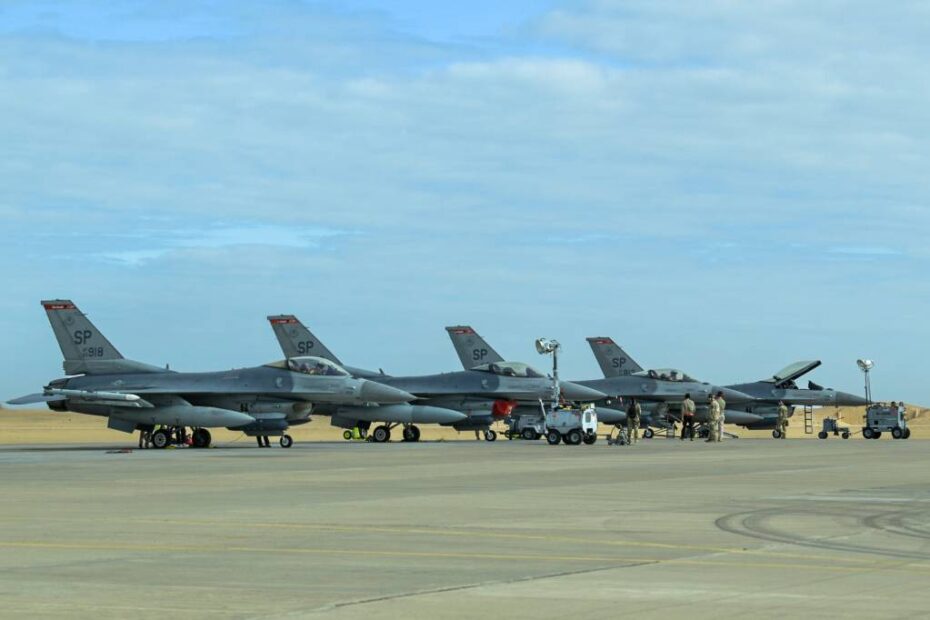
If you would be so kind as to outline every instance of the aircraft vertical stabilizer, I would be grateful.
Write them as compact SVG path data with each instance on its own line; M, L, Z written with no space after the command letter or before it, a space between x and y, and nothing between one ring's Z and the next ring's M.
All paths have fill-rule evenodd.
M610 337L589 337L587 340L606 378L629 375L644 369L635 361L618 345Z
M134 373L155 373L168 372L165 368L158 367L124 358L112 344L71 301L58 299L41 301L64 357L63 369L67 375L86 374L106 374L115 372Z
M342 366L341 361L322 343L293 315L276 315L267 317L286 357L291 358L305 356L312 356L324 358Z
M85 361L123 360L123 356L77 307L71 300L43 300L42 302L64 358L64 367L66 374L77 374L84 371Z
M469 326L453 326L446 328L462 364L465 370L469 370L479 365L504 361L502 357L479 335Z

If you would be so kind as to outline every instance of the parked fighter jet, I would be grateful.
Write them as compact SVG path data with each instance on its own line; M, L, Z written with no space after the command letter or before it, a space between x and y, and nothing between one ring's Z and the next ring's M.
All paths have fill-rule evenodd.
M772 378L754 382L727 385L723 388L728 407L725 413L727 422L753 430L774 429L777 421L778 402L783 401L790 408L794 406L864 406L869 403L864 398L851 394L824 388L810 381L807 389L799 389L794 381L821 365L820 361L797 361L774 374ZM637 376L643 372L636 362L609 338L589 338L592 349L606 377L615 377L634 368L633 376ZM751 399L732 399L725 394L727 389L737 391ZM706 394L700 399L692 395L698 405L706 401Z
M735 384L727 387L738 390L754 397L754 401L740 408L760 417L760 421L753 424L745 424L746 428L753 430L775 429L777 420L778 401L783 401L793 413L793 407L815 406L864 407L870 403L867 399L857 395L824 388L809 380L807 389L799 389L796 383L798 379L821 365L821 360L797 361L775 373L771 378L753 382ZM726 413L728 421L732 412L729 408Z
M42 302L64 357L64 372L70 376L51 381L42 392L13 400L10 404L46 403L51 410L74 412L107 417L109 428L128 433L138 430L150 432L158 425L193 429L193 445L206 448L211 442L210 428L226 427L257 437L259 445L269 446L268 435L280 436L280 446L287 448L294 442L286 432L290 426L306 423L315 404L324 403L332 407L345 407L349 410L403 407L415 397L400 389L354 377L332 361L312 356L295 357L263 366L215 372L182 373L126 359L70 300L50 300ZM162 449L169 444L169 433L160 428L151 435L152 445Z
M697 381L680 371L672 369L644 371L608 338L589 339L605 375L605 379L574 381L574 383L602 392L607 396L601 399L592 399L597 405L598 420L606 424L621 424L626 422L626 413L621 409L615 409L612 405L622 406L623 399L635 398L643 402L643 425L662 427L669 425L660 415L651 413L655 410L665 412L669 403L679 404L688 392L696 402L706 402L710 394L723 390L726 400L736 402L746 402L751 398L735 391ZM469 326L457 326L446 328L463 364L466 368L477 362L492 363L500 359L500 355ZM649 402L663 405L663 407L649 407Z
M708 402L711 395L721 391L729 406L750 402L752 397L729 386L716 386L696 380L678 369L654 369L646 370L609 337L588 337L588 342L605 378L597 381L592 385L617 385L610 393L622 399L633 397L642 400L643 415L642 424L649 427L666 428L673 422L681 419L680 406L687 393L697 404L696 421L703 423L708 421ZM760 422L761 418L753 414L727 408L727 420L739 424Z
M534 403L541 399L549 399L552 387L551 380L544 374L525 364L498 360L493 363L475 366L464 371L421 376L395 377L366 370L354 368L352 373L408 392L418 397L416 402L461 412L468 417L458 421L439 421L458 430L483 431L485 440L494 441L497 435L490 427L496 420L506 418L519 403ZM337 359L293 314L267 317L285 354L309 350L333 360ZM595 390L567 382L560 382L565 399L587 401L603 399L606 395ZM345 428L363 426L375 419L346 416L334 416L332 424ZM404 422L403 437L405 441L417 441L420 434L415 418ZM378 442L389 441L392 428L398 423L376 426L371 437ZM381 422L392 422L383 418L375 418Z

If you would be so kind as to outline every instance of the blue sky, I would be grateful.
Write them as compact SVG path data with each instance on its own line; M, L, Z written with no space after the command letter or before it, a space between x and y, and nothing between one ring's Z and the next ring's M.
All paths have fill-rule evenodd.
M539 363L531 341L542 335L561 339L565 372L575 379L598 375L584 336L613 335L645 366L677 366L711 382L734 382L764 377L797 358L825 361L812 378L831 387L860 391L856 357L873 357L876 395L929 403L921 344L927 341L930 169L926 26L930 9L916 1L884 6L839 1L665 2L605 0L445 3L421 2L136 2L0 2L0 221L2 367L0 397L32 392L60 372L60 356L40 307L42 297L72 297L127 357L194 370L257 364L279 356L266 314L295 312L347 363L409 374L455 369L457 361L442 326L470 322L508 357Z

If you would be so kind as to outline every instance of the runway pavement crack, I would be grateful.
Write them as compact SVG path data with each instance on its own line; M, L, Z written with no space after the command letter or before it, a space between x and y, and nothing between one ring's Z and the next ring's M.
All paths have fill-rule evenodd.
M278 619L298 616L298 615L326 613L345 608L430 595L464 591L498 585L510 585L550 579L597 573L611 570L661 564L660 560L655 561L626 563L579 570L566 571L521 577L510 579L486 581L433 588L409 592L405 592L361 599L333 603L310 610L294 610L281 614L256 617L255 620L264 619Z

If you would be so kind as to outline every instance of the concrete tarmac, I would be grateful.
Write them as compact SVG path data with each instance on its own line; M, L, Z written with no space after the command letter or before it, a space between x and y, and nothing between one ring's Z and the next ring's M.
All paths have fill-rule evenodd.
M108 454L106 446L0 446L0 617L184 618L298 618L324 615L337 618L613 618L629 614L648 618L927 617L930 608L930 442L845 441L832 438L826 441L731 440L719 445L656 438L634 447L551 447L542 442L302 443L289 450L243 446Z

